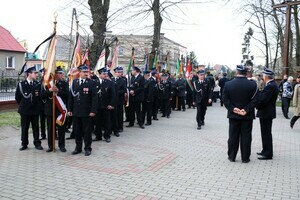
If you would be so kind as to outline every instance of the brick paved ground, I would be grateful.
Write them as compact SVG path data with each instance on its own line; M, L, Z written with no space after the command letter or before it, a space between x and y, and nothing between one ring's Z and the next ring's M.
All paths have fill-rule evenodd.
M48 153L34 149L31 141L29 150L21 152L18 150L20 142L20 131L10 127L0 128L0 199L92 199L132 199L136 200L157 199L300 199L300 164L300 121L292 131L289 127L289 121L283 118L278 109L278 117L274 122L273 134L274 138L274 159L267 161L257 160L255 153L261 150L261 143L258 119L254 124L251 162L247 164L242 163L239 155L235 163L228 162L226 153L227 149L228 123L226 116L226 110L216 104L208 109L206 124L201 131L196 130L195 115L195 110L188 110L184 112L173 112L170 119L161 118L150 127L143 130L136 127L127 129L122 133L120 138L113 137L110 144L103 142L94 142L92 155L86 158L84 154L72 156L71 152L74 148L74 141L67 140L67 153ZM43 147L47 148L46 141L43 141Z

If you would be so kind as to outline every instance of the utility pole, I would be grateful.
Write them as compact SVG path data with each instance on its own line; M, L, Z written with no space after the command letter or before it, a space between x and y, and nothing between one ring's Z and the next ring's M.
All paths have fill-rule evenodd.
M275 5L274 4L273 9L276 9L286 7L286 24L285 31L284 48L284 55L283 70L283 74L289 75L289 50L290 34L291 16L291 7L294 5L300 5L300 1L296 1L294 2L287 0L280 4Z

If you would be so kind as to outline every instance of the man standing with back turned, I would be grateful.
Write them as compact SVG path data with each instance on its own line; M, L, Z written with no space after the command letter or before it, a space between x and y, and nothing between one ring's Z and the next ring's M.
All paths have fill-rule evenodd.
M251 153L252 130L253 120L255 117L254 109L257 91L257 85L255 81L248 80L246 76L248 71L247 67L242 65L238 65L236 69L236 76L233 80L229 81L225 84L223 95L223 100L224 104L228 111L229 125L228 153L228 160L232 162L236 162L235 161L239 146L239 140L241 144L241 154L242 162L245 163L251 162L249 158Z
M272 134L272 122L275 117L276 119L276 102L279 91L277 86L274 80L274 72L271 70L266 68L263 72L263 79L266 85L267 86L263 89L258 98L257 109L258 109L257 116L260 120L261 133L262 143L262 151L257 153L260 157L258 157L259 160L263 160L272 159L273 155Z

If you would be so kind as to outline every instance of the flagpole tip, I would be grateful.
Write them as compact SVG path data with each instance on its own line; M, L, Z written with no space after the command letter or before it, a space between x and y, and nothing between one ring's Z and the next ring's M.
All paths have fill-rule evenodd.
M55 11L53 15L54 16L54 20L56 23L57 19L58 13L56 12Z

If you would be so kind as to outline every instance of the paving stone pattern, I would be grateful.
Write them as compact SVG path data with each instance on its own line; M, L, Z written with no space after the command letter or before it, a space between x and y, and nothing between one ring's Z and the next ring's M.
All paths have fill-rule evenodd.
M228 120L226 116L226 109L215 104L208 108L205 125L201 130L196 130L196 109L189 109L185 112L173 111L170 119L162 118L157 121L153 121L153 125L142 130L137 125L132 128L125 128L120 138L112 137L112 142L108 144L102 141L92 143L92 156L86 157L84 153L77 155L70 155L75 146L74 140L66 140L67 153L58 152L52 153L46 153L47 141L42 140L43 151L34 150L31 134L29 149L21 152L18 150L20 143L20 130L10 127L0 128L0 199L18 199L27 200L40 199L55 200L59 199L66 200L86 199L91 200L107 199L122 200L191 199L300 199L300 122L296 123L294 129L290 129L288 120L284 119L278 107L277 116L273 123L274 155L274 160L261 161L257 159L256 152L261 150L260 128L258 119L254 121L251 162L247 164L242 163L239 153L235 164L227 160Z

